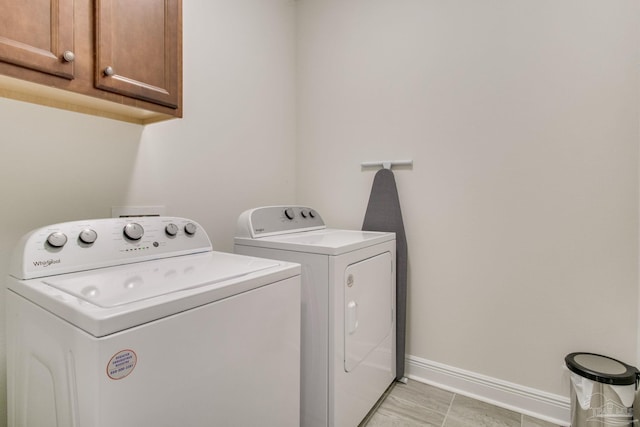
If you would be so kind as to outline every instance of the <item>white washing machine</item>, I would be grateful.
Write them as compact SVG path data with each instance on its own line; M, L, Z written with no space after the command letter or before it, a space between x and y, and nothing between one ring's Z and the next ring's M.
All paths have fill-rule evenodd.
M307 207L272 206L253 209L245 212L239 217L234 249L236 253L298 263L302 264L301 407L301 427L355 427L360 423L395 379L395 234L389 233L328 229L317 212Z
M299 426L300 291L300 265L212 251L206 232L193 221L169 216L78 221L47 226L27 234L18 245L9 272L7 299L8 418L10 427L108 427Z

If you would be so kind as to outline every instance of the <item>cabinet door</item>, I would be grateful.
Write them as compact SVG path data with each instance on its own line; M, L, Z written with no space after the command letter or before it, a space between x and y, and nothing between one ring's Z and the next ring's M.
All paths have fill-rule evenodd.
M96 86L101 89L152 102L174 108L178 107L181 96L181 5L181 0L96 0Z
M74 0L0 0L0 56L0 60L17 65L70 79L74 78Z

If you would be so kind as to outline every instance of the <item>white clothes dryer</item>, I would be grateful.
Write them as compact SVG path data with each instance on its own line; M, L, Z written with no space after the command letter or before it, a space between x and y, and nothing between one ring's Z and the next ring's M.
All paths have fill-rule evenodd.
M319 214L311 208L299 206L272 206L248 210L239 216L234 248L236 253L298 263L302 264L301 404L301 427L355 427L363 420L395 378L395 264L396 260L395 233L389 233L328 229Z
M117 427L299 426L300 288L300 265L213 251L205 231L194 221L172 217L142 217L78 221L46 226L24 236L15 251L8 280L7 305L8 427Z

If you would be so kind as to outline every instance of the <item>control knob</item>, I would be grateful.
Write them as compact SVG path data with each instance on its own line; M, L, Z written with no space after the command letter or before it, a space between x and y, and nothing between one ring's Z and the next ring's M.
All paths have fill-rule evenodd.
M287 219L292 220L294 219L295 215L295 213L293 209L292 208L289 208L285 209L284 213Z
M172 222L165 227L165 231L168 236L176 236L179 230L178 226Z
M137 240L141 239L144 234L144 229L140 224L134 223L129 223L124 227L123 231L124 235L129 239L133 240Z
M311 209L305 209L301 210L301 216L304 218L314 218L316 217L316 213Z
M63 247L66 243L67 241L67 237L64 233L60 232L54 232L48 235L47 240L46 240L49 245L55 248L59 248Z
M197 231L197 227L194 223L190 222L184 226L184 230L186 234L190 235L194 235L196 232Z
M88 244L92 244L96 241L98 236L96 231L87 227L80 232L79 236L79 240L83 243Z

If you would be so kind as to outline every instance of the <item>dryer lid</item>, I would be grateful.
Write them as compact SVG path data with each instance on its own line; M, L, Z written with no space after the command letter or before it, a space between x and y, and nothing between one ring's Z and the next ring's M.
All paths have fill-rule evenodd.
M329 255L339 255L357 250L385 242L395 240L395 233L364 231L332 229L319 230L264 237L255 239L243 238L236 238L234 243L241 245L261 247L309 253Z
M44 283L79 299L103 308L117 307L161 296L190 290L223 282L277 266L279 262L256 258L242 257L218 253L213 256L209 253L187 256L115 267L61 276L45 277Z

